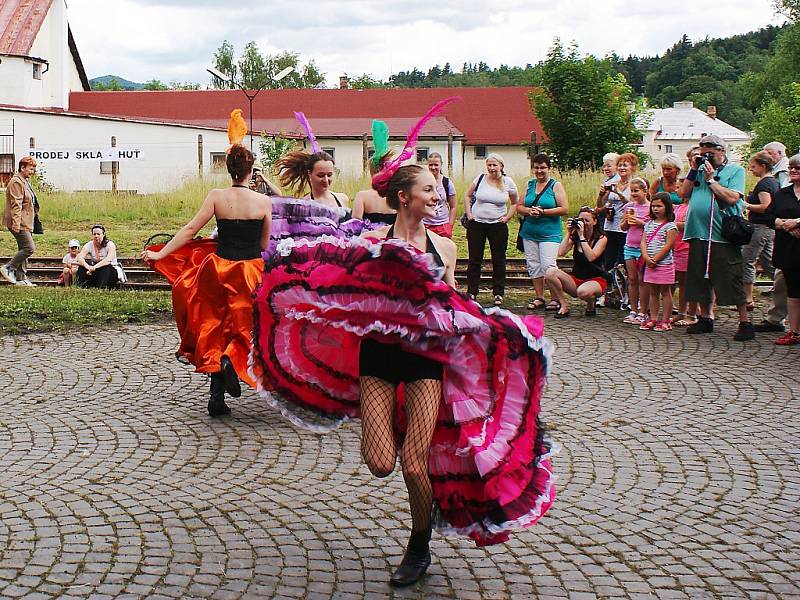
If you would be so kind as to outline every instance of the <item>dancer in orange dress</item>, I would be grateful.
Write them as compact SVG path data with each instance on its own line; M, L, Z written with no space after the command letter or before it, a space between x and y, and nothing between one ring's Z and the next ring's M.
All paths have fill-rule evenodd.
M177 355L187 360L196 367L197 372L211 374L211 389L208 412L213 417L230 414L230 409L225 402L225 393L237 398L241 393L239 377L251 386L255 384L247 374L247 367L252 341L253 319L252 295L262 276L264 265L261 252L268 247L271 223L271 202L269 197L250 190L248 185L254 160L252 152L235 142L228 151L226 164L232 180L231 188L211 190L196 215L164 246L153 246L142 252L141 258L166 277L172 285L173 307L181 342ZM219 233L218 240L192 240L212 217L216 218Z

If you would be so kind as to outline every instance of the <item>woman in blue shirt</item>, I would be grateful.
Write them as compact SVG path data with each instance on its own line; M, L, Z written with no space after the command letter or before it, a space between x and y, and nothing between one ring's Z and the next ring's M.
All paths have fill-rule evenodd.
M535 298L528 304L528 309L545 308L544 293L544 275L549 268L555 267L559 246L562 240L562 231L561 218L568 213L568 202L565 190L561 183L550 178L549 173L551 162L547 154L537 154L533 160L534 179L529 180L524 202L517 206L517 212L523 219L520 228L528 271L533 281ZM552 310L558 310L558 303L553 299Z

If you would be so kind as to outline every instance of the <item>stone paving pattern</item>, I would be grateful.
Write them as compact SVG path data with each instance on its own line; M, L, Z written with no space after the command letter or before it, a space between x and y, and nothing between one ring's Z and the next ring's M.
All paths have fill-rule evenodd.
M728 317L712 336L644 333L621 324L622 312L604 311L596 319L547 320L546 331L557 344L555 368L543 401L543 416L564 448L554 462L560 485L557 503L539 525L498 546L482 549L463 539L434 538L430 574L412 589L393 591L385 582L404 551L409 517L400 474L376 481L360 462L358 422L323 436L296 430L249 392L231 403L234 415L219 421L206 417L207 380L171 358L178 341L174 326L164 325L65 335L35 335L0 338L0 383L6 397L0 417L0 598L458 598L462 599L547 598L800 598L800 419L798 415L800 351L773 346L771 334L745 344L733 342L734 325Z

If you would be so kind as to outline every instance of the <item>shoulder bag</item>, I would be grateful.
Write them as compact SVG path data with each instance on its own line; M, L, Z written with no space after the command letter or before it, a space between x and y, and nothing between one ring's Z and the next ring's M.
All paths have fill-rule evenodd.
M516 247L519 252L524 253L524 244L523 239L521 235L521 230L527 216L526 216L521 219L520 226L520 230L518 233L516 241ZM536 207L541 199L544 193L554 185L554 181L551 177L548 182L544 189L539 193L536 196L532 203L531 207Z

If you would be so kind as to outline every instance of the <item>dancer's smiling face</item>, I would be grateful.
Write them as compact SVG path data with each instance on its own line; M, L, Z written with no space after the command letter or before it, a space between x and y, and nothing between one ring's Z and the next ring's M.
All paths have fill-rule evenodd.
M422 170L417 176L413 184L408 191L408 193L401 191L399 195L401 209L409 211L413 215L423 218L435 216L439 199L436 180L429 170Z
M315 192L322 193L326 192L331 186L334 176L334 164L330 161L320 160L315 162L310 173L310 179L312 187Z

